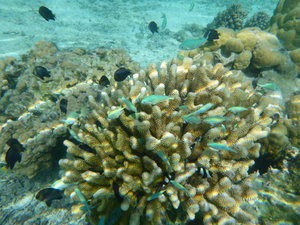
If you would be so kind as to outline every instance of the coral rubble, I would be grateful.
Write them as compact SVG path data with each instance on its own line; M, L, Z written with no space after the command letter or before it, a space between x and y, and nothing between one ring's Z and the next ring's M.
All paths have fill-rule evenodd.
M204 60L199 60L199 54L192 58L186 57L182 60L174 59L170 65L164 62L157 69L155 65L150 65L147 71L141 71L121 83L115 83L103 90L99 101L93 97L89 97L91 112L88 118L78 118L71 128L78 141L74 142L68 140L64 142L67 147L67 157L59 162L64 171L62 181L70 185L64 192L80 204L73 206L73 213L79 215L86 213L91 223L96 224L104 220L110 220L113 214L118 224L176 224L200 218L206 224L232 224L236 223L255 224L257 219L248 212L250 205L257 196L251 185L256 174L248 174L248 170L260 153L261 145L257 142L268 135L273 121L271 115L282 113L276 99L271 96L263 96L253 90L251 83L241 72L228 70L220 63L213 66Z

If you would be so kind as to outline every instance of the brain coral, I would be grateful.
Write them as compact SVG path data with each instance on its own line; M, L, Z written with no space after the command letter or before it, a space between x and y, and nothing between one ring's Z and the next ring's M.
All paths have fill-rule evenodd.
M248 169L254 163L253 159L259 156L261 145L256 141L268 135L272 121L270 116L279 112L280 108L272 105L272 97L262 96L254 91L250 83L240 71L227 71L221 63L214 66L198 60L197 55L193 59L186 57L181 61L174 60L171 66L164 62L158 68L151 64L146 72L142 70L131 78L103 89L100 101L90 96L89 100L91 110L90 117L86 119L78 118L71 128L77 141L64 141L67 148L67 157L59 162L64 172L61 180L70 186L64 192L82 203L73 206L73 213L79 216L85 213L92 224L102 223L104 219L109 223L122 224L180 224L194 219L203 220L204 224L256 224L256 219L249 214L247 208L256 195L251 186L255 174L248 174Z

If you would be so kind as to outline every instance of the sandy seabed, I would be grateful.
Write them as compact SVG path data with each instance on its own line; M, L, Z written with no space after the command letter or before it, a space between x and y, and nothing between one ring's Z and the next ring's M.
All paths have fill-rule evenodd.
M196 23L201 27L205 27L218 13L226 8L233 3L241 3L244 9L248 11L250 16L259 11L264 11L271 15L277 4L277 0L260 1L250 0L244 1L222 0L197 0L193 1L179 0L175 1L165 0L68 0L65 1L57 0L46 1L0 0L0 17L1 21L0 40L0 57L11 56L16 57L27 52L37 41L42 40L53 42L61 49L68 48L75 48L79 47L90 49L101 46L108 48L122 48L127 50L132 59L144 66L152 62L158 63L164 60L169 60L176 55L180 42L174 38L175 33L183 29L185 25ZM167 31L152 35L147 26L150 21L155 21L160 26L162 22L161 14L165 14L167 18ZM51 9L56 16L56 21L52 20L48 22L41 17L38 12L38 8L43 5ZM194 2L193 10L189 11L192 2Z

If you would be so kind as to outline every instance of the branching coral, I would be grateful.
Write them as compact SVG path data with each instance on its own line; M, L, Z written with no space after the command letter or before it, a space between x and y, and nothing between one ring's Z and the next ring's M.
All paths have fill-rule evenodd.
M65 120L69 112L75 112L79 113L82 108L86 107L87 98L91 95L97 98L101 91L101 86L97 83L104 74L111 78L115 70L120 66L129 67L134 71L139 66L130 60L129 56L122 50L115 49L107 50L100 48L88 51L81 49L59 51L54 44L40 41L32 48L28 54L24 55L19 59L12 58L10 57L0 60L1 77L0 104L0 149L1 159L5 159L5 155L8 149L7 142L10 138L15 138L23 144L26 150L22 154L22 159L20 163L18 162L14 168L15 173L33 177L39 172L50 168L58 159L63 153L58 147L64 138L68 136L68 131L61 120ZM33 69L37 66L43 66L49 70L51 76L43 80L33 74ZM63 112L60 108L61 99L65 99L68 103Z
M79 119L71 126L79 142L64 141L67 147L68 157L59 161L64 171L62 182L73 185L66 189L65 193L81 203L73 207L73 213L80 215L86 212L90 221L96 224L104 219L109 221L113 214L117 224L175 224L201 218L205 224L226 223L254 224L256 220L245 209L245 204L256 198L256 194L251 187L251 182L255 176L247 174L249 167L254 163L253 159L259 156L260 144L256 141L268 135L272 121L270 117L275 113L280 113L280 108L273 104L273 99L254 92L250 83L240 71L227 71L222 64L211 66L202 61L198 62L196 55L194 59L186 57L183 61L174 60L171 66L163 62L158 70L155 65L150 65L147 72L142 71L121 83L115 83L103 90L100 103L93 97L88 98L93 112L88 119ZM77 193L83 193L84 198Z
M244 20L248 13L248 12L242 9L241 4L232 4L230 7L223 11L219 13L218 14L214 19L212 23L208 24L208 28L215 28L224 27L229 28L234 30L238 30L243 28L243 26Z
M263 30L267 29L269 27L270 23L270 19L271 17L266 13L262 11L260 12L258 12L252 16L252 17L247 20L244 27L258 27Z

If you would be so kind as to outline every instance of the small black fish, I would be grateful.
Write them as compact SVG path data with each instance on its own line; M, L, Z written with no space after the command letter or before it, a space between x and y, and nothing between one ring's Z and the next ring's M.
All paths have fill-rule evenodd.
M7 145L11 146L10 147L6 153L5 160L7 165L5 166L8 168L13 169L14 166L17 161L20 162L21 160L21 152L23 152L25 150L23 146L17 139L12 138L7 141Z
M259 80L255 79L252 81L252 85L254 89L257 87L258 81Z
M44 19L48 21L51 20L55 20L55 16L52 12L51 10L44 6L41 6L39 9L39 13Z
M272 123L271 127L272 127L276 126L280 119L280 114L278 113L274 113L270 118L272 119Z
M51 76L49 71L45 68L41 66L36 66L33 71L33 74L38 77L42 79L43 81L45 77L49 77L48 78Z
M209 41L211 41L219 39L220 34L217 30L211 29L209 30L207 30L204 35L205 38Z
M61 112L66 113L67 113L68 100L66 99L61 99L59 103L59 105Z
M158 33L158 27L156 23L157 22L151 21L148 26L149 30L153 33L156 33L154 32Z
M115 81L119 81L118 82L125 80L127 76L131 74L131 71L128 69L122 67L120 68L119 69L115 71L114 76Z
M95 125L99 128L103 129L103 126L100 121L96 120Z
M36 199L40 201L45 201L46 205L49 207L51 206L53 200L63 199L63 190L61 190L53 188L46 188L39 191L36 196Z
M195 142L191 144L190 149L191 150L193 150L196 144Z
M108 78L104 75L104 76L101 77L99 81L99 83L101 86L105 86L105 87L110 85L110 82Z

